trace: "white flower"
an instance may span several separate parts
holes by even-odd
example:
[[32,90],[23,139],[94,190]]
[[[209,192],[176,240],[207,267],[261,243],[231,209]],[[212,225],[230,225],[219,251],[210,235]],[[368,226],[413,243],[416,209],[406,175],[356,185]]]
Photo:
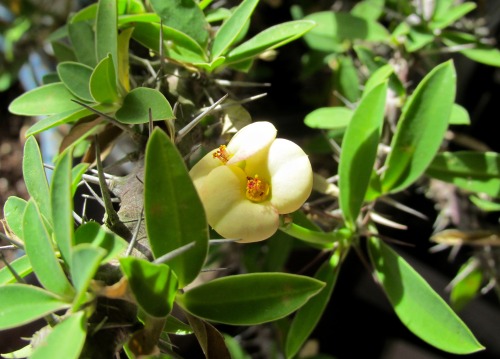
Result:
[[228,144],[212,151],[205,156],[191,169],[190,174],[206,211],[208,222],[222,237],[238,239],[242,242],[253,242],[267,239],[275,233],[279,226],[279,215],[293,212],[300,208],[312,191],[313,174],[308,157],[300,147],[289,140],[276,138],[276,129],[270,122],[255,122],[239,130]]

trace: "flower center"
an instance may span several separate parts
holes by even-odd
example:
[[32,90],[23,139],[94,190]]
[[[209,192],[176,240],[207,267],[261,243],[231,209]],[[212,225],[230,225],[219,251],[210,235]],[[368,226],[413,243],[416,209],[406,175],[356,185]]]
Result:
[[226,164],[229,160],[231,156],[229,152],[228,153],[227,148],[225,145],[221,145],[213,154],[213,158],[215,159],[216,158],[220,160],[223,164]]
[[270,189],[270,185],[264,181],[258,178],[257,174],[253,177],[247,177],[246,196],[250,201],[256,202],[261,202],[267,199]]

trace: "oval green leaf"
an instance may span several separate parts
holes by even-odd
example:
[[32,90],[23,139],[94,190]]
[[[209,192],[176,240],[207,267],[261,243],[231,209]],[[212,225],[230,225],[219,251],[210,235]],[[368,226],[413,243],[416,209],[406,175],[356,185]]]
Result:
[[426,171],[426,175],[456,185],[456,186],[471,192],[485,193],[493,197],[500,197],[500,153],[491,152],[457,151],[459,152],[444,152],[437,155]]
[[93,97],[91,96],[89,84],[93,69],[86,65],[80,63],[74,62],[60,62],[57,67],[57,72],[61,80],[72,94],[84,101],[93,102]]
[[470,125],[470,117],[468,111],[463,107],[457,104],[454,104],[452,108],[452,109],[449,122],[450,125]]
[[25,250],[30,260],[33,270],[43,287],[50,291],[63,297],[70,298],[73,296],[74,292],[56,256],[51,239],[45,227],[38,206],[31,198],[27,203],[23,218],[23,227]]
[[168,101],[162,93],[154,89],[143,87],[138,87],[129,92],[124,98],[122,106],[116,113],[116,119],[122,123],[133,124],[148,123],[150,117],[149,110],[151,110],[152,121],[165,120],[175,118],[171,107]]
[[314,21],[300,20],[296,20],[276,25],[265,30],[259,33],[247,41],[238,46],[231,51],[226,58],[226,63],[230,63],[239,62],[254,57],[267,50],[270,50],[286,44],[302,36],[307,32],[311,30],[315,25]]
[[72,314],[56,325],[38,346],[30,357],[30,359],[62,358],[69,359],[78,359],[85,343],[86,333],[86,321],[85,312],[82,311]]
[[50,313],[69,307],[68,303],[61,300],[61,299],[49,292],[40,288],[29,285],[19,284],[8,284],[10,285],[0,286],[0,296],[2,299],[2,304],[0,307],[0,330],[16,327],[36,320]]
[[10,196],[5,203],[3,209],[4,217],[10,229],[18,238],[23,239],[23,233],[22,220],[24,211],[27,203],[24,199],[14,196]]
[[36,203],[42,213],[49,221],[50,225],[52,225],[51,218],[50,193],[49,187],[42,159],[41,152],[35,137],[29,137],[25,143],[22,167],[23,167],[23,175],[27,190],[31,197]]
[[385,163],[387,169],[382,176],[382,189],[384,193],[401,191],[410,185],[420,177],[431,162],[443,140],[454,102],[456,86],[456,73],[452,62],[448,61],[434,68],[420,83],[404,108],[391,144],[391,151]]
[[385,42],[389,39],[389,35],[385,27],[373,20],[369,20],[346,13],[336,13],[332,11],[314,12],[303,19],[314,21],[317,25],[314,29],[304,36],[304,39],[312,49],[327,52],[341,52],[347,50],[346,44],[342,43],[346,40],[350,41],[359,40],[378,42]]
[[71,100],[77,99],[73,95],[62,82],[58,82],[42,86],[34,89],[18,97],[12,101],[8,108],[10,112],[18,115],[31,116],[51,115],[67,111],[81,109],[80,105]]
[[88,243],[83,243],[74,247],[71,254],[70,271],[73,284],[77,293],[73,302],[73,310],[77,310],[80,306],[85,298],[85,295],[90,283],[97,271],[102,260],[106,255],[106,250]]
[[312,128],[328,130],[345,128],[351,120],[353,114],[353,110],[345,107],[326,107],[322,108],[319,108],[313,111],[306,116],[303,122],[308,126]]
[[189,312],[197,316],[211,321],[233,325],[254,325],[272,321],[282,318],[296,310],[306,303],[309,299],[320,291],[324,287],[324,283],[310,277],[281,273],[256,273],[254,274],[245,274],[216,279],[196,287],[179,296],[179,304]]
[[169,261],[168,264],[178,276],[181,288],[194,280],[200,271],[205,260],[208,244],[208,227],[204,210],[201,202],[180,154],[175,146],[161,129],[156,128],[148,141],[145,157],[144,210],[147,232],[153,254],[157,258],[192,242],[196,243],[193,248]]
[[155,12],[159,15],[163,22],[165,24],[186,34],[193,39],[199,44],[204,47],[208,41],[209,35],[208,30],[209,26],[202,11],[194,0],[151,0],[150,2]]
[[73,198],[71,191],[71,175],[72,157],[70,151],[65,151],[59,157],[54,170],[50,189],[51,207],[52,213],[54,236],[55,241],[65,262],[69,265],[71,262],[71,250],[74,240]]
[[[98,3],[95,24],[95,31],[96,57],[97,63],[111,55],[111,61],[113,61],[113,69],[115,72],[118,67],[117,61],[118,59],[118,42],[117,38],[118,36],[117,19],[118,13],[116,0],[99,0]],[[116,80],[116,71],[114,74]],[[105,101],[97,101],[101,103]]]
[[457,354],[469,354],[484,349],[460,318],[456,315],[446,303],[412,267],[401,257],[382,241],[372,237],[368,240],[370,257],[375,269],[376,274],[396,313],[405,326],[416,335],[428,343],[447,352]]
[[68,31],[70,40],[73,46],[72,47],[79,62],[92,68],[96,66],[97,62],[95,39],[95,35],[91,23],[86,21],[76,21],[68,23]]
[[[74,122],[80,119],[93,114],[92,111],[89,110],[80,106],[79,108],[59,113],[39,120],[34,124],[30,127],[26,133],[26,137],[32,136],[51,128],[59,126],[66,123]],[[97,109],[99,107],[94,107]],[[98,115],[94,115],[96,117]]]
[[88,243],[95,247],[100,247],[106,251],[106,255],[102,258],[101,262],[105,263],[115,258],[124,252],[128,245],[128,243],[122,238],[116,234],[104,228],[96,222],[89,221],[78,227],[75,233],[75,244],[78,245]]
[[131,290],[139,305],[148,315],[159,318],[165,317],[171,312],[178,287],[178,281],[174,272],[166,264],[155,264],[139,258],[129,257],[119,259],[121,268],[128,281]]
[[117,86],[115,69],[111,53],[108,56],[102,59],[94,69],[90,79],[90,92],[95,101],[99,103],[111,104],[118,101],[118,97]]
[[376,157],[383,122],[387,89],[387,83],[385,82],[377,86],[361,99],[359,106],[357,107],[349,124],[343,139],[339,165],[339,203],[347,225],[352,229],[356,226],[356,222],[367,191]]
[[312,298],[303,306],[296,313],[288,331],[286,340],[285,349],[286,356],[288,359],[295,357],[313,331],[322,316],[325,309],[329,301],[340,270],[341,259],[344,255],[338,249],[329,260],[325,261],[315,274],[315,278],[326,283],[325,288],[318,294]]
[[259,1],[260,0],[244,0],[234,11],[230,17],[224,22],[215,35],[211,51],[211,59],[215,59],[220,56],[225,54],[226,50],[234,43],[238,36],[244,28],[246,24],[253,12]]
[[456,311],[461,311],[480,291],[483,281],[483,273],[477,258],[472,257],[467,262],[462,265],[453,281],[452,279],[453,287],[450,296],[450,306]]

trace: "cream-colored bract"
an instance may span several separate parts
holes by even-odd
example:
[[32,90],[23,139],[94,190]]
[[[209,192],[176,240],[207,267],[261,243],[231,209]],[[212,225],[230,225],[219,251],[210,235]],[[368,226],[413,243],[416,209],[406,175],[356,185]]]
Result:
[[208,223],[223,237],[237,239],[241,242],[254,242],[267,239],[276,232],[279,226],[279,215],[293,212],[300,208],[310,195],[312,189],[313,177],[312,169],[308,157],[298,145],[286,139],[276,138],[277,130],[270,122],[255,122],[239,130],[228,144],[212,151],[205,156],[191,169],[190,174],[206,211]]

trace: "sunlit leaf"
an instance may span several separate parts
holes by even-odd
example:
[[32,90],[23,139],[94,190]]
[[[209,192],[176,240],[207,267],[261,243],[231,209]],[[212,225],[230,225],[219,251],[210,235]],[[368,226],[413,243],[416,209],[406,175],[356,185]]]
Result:
[[439,349],[456,354],[470,354],[485,349],[476,339],[468,328],[446,303],[412,267],[401,257],[388,246],[381,241],[372,237],[369,241],[369,251],[372,262],[375,268],[375,272],[390,302],[399,318],[408,329],[423,340]]
[[18,97],[11,102],[8,109],[12,113],[27,116],[32,116],[51,115],[67,111],[81,109],[81,106],[71,100],[77,99],[66,87],[63,83],[52,83],[34,89]]
[[0,296],[2,299],[2,304],[0,307],[0,330],[16,327],[36,320],[50,313],[69,307],[69,304],[53,294],[43,289],[29,285],[21,284],[8,284],[10,285],[0,286]]
[[366,194],[376,157],[383,122],[387,89],[387,83],[382,83],[376,87],[366,95],[362,99],[356,109],[344,135],[339,165],[339,204],[347,224],[353,229],[356,225],[356,221]]
[[196,2],[192,0],[151,0],[151,5],[156,13],[160,16],[165,25],[178,30],[186,34],[192,38],[203,47],[205,46],[208,40],[208,24],[203,13]]
[[116,119],[121,122],[131,124],[147,123],[150,118],[150,112],[152,121],[172,119],[174,116],[171,106],[165,97],[162,93],[154,89],[143,87],[137,87],[131,91],[124,97],[122,106],[116,113]]
[[456,276],[452,281],[453,285],[450,295],[450,304],[453,309],[460,312],[480,291],[483,280],[483,273],[477,259],[472,257],[465,263],[461,266]]
[[74,239],[73,201],[71,190],[71,173],[72,159],[71,152],[66,151],[59,157],[54,170],[50,190],[50,194],[52,215],[54,230],[54,238],[63,258],[69,266],[71,262],[71,249],[73,245]]
[[251,325],[263,323],[279,319],[291,313],[299,308],[324,287],[324,283],[308,277],[282,273],[256,273],[252,274],[235,275],[216,279],[198,286],[187,291],[178,297],[178,303],[189,312],[197,316],[211,321],[235,325]]
[[118,101],[118,94],[115,69],[111,54],[101,60],[95,68],[90,79],[90,92],[95,101],[99,103],[111,104]]
[[10,229],[15,235],[21,239],[23,239],[23,231],[22,220],[24,211],[27,203],[24,199],[14,196],[10,196],[5,203],[3,209],[4,217]]
[[432,161],[442,142],[448,123],[454,102],[456,85],[456,75],[453,63],[449,61],[434,68],[420,83],[404,108],[391,144],[391,151],[385,163],[387,169],[382,176],[382,192],[395,192],[400,191],[407,187],[420,177]]
[[97,247],[103,248],[106,252],[105,257],[101,259],[102,263],[108,262],[124,252],[128,245],[126,241],[116,234],[104,228],[96,222],[89,221],[79,226],[75,233],[75,245],[79,245],[87,243]]
[[[117,0],[99,0],[96,14],[95,27],[96,59],[98,63],[107,58],[111,54],[111,61],[113,61],[113,66],[111,67],[115,72],[118,68],[118,43],[117,36],[118,38],[117,19]],[[118,75],[114,72],[114,79]],[[105,101],[97,101],[100,102],[107,102]]]
[[344,128],[348,125],[351,120],[353,114],[353,110],[345,107],[325,107],[323,108],[319,108],[310,113],[305,117],[304,122],[306,125],[312,128],[329,130],[333,129]]
[[470,117],[468,111],[463,107],[457,104],[454,104],[451,113],[449,123],[451,125],[470,125]]
[[443,31],[442,35],[442,39],[445,44],[450,47],[458,47],[464,49],[459,51],[459,52],[470,59],[477,62],[491,66],[500,67],[500,50],[493,46],[481,43],[475,36],[467,33],[452,31]]
[[214,59],[225,54],[226,50],[230,47],[243,29],[248,20],[252,14],[259,1],[260,0],[243,0],[240,4],[234,11],[230,17],[224,22],[215,35],[211,51],[211,58]]
[[254,57],[267,50],[273,49],[286,44],[302,36],[316,25],[313,21],[300,20],[278,24],[259,33],[247,41],[230,51],[226,58],[226,63],[239,62]]
[[153,254],[157,258],[176,249],[193,242],[195,246],[182,254],[169,261],[168,264],[178,276],[181,288],[195,279],[201,269],[207,253],[208,237],[208,227],[203,207],[181,156],[175,146],[163,131],[157,127],[150,138],[147,145],[145,159],[144,198],[144,210],[147,232]]
[[52,243],[51,239],[45,227],[37,204],[31,199],[27,203],[23,218],[23,227],[25,250],[29,258],[34,271],[38,279],[44,288],[62,297],[71,298],[74,293],[74,291],[58,261]]
[[57,67],[58,74],[61,80],[72,94],[84,101],[93,102],[93,98],[90,92],[90,86],[89,84],[93,69],[86,65],[76,62],[60,62]]
[[62,358],[69,359],[78,359],[85,342],[87,328],[86,327],[86,323],[85,312],[81,311],[80,312],[74,313],[52,328],[50,332],[38,346],[30,357],[30,359]]

